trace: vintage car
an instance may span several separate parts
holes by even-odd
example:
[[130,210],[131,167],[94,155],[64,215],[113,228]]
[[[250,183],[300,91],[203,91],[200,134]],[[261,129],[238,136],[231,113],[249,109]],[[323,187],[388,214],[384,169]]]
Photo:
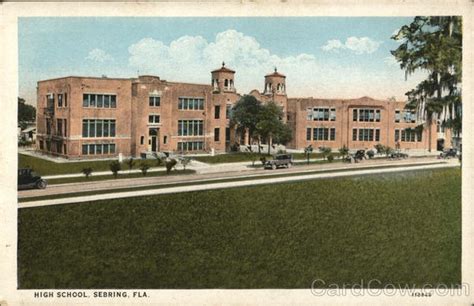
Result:
[[47,187],[47,181],[43,179],[31,169],[25,168],[27,169],[18,169],[18,189],[25,189],[34,188],[43,189]]
[[442,150],[444,151],[440,153],[439,157],[444,159],[448,159],[452,157],[455,158],[457,155],[457,150],[453,148],[448,149]]
[[293,159],[291,154],[281,154],[274,156],[273,160],[269,160],[264,163],[264,168],[267,168],[276,169],[280,167],[285,167],[289,168],[291,167],[293,163]]

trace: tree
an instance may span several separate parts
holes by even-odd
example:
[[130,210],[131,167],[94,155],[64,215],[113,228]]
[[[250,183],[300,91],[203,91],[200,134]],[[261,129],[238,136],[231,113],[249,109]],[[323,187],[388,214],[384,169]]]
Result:
[[[251,139],[253,139],[258,121],[259,121],[259,115],[263,104],[254,97],[250,95],[244,95],[234,106],[232,110],[231,115],[230,122],[231,126],[236,126],[239,131],[243,134],[247,129],[248,133],[249,144]],[[260,151],[260,140],[259,142],[259,153]]]
[[118,174],[118,173],[121,169],[121,164],[119,162],[115,160],[116,161],[111,162],[109,166],[109,167],[113,174],[114,178],[117,178]]
[[305,147],[304,152],[307,158],[307,164],[309,164],[310,160],[310,155],[313,151],[313,148],[311,144],[307,147]]
[[343,160],[344,159],[345,159],[348,154],[349,154],[349,150],[347,146],[346,145],[342,145],[344,146],[342,147],[338,150]]
[[165,165],[167,174],[169,174],[174,167],[176,166],[177,162],[175,159],[170,159],[165,161]]
[[327,158],[331,153],[332,152],[331,148],[327,147],[319,147],[319,151],[320,151],[323,157],[323,159],[327,159]]
[[132,158],[134,157],[130,157],[126,162],[127,166],[128,166],[129,170],[132,170],[135,163],[134,159]]
[[180,162],[183,167],[184,172],[186,170],[186,166],[191,162],[191,159],[188,157],[181,157],[179,161],[180,161]]
[[143,162],[140,165],[140,169],[144,177],[145,176],[147,175],[147,172],[150,167],[147,163]]
[[82,169],[82,173],[84,174],[86,178],[90,178],[89,177],[93,171],[94,170],[90,167],[89,167]]
[[26,128],[26,124],[29,122],[34,122],[36,119],[36,109],[33,105],[26,104],[26,101],[22,98],[18,97],[18,122],[20,125],[22,129]]
[[406,93],[408,100],[407,108],[416,110],[418,119],[422,126],[429,129],[429,147],[431,151],[431,125],[434,119],[439,116],[444,126],[452,128],[456,132],[461,132],[462,112],[461,88],[462,66],[462,24],[461,17],[455,16],[436,16],[424,17],[416,16],[411,24],[404,26],[391,38],[400,42],[400,46],[391,52],[400,64],[400,68],[405,70],[406,77],[418,70],[427,71],[427,78],[422,81],[413,89]]

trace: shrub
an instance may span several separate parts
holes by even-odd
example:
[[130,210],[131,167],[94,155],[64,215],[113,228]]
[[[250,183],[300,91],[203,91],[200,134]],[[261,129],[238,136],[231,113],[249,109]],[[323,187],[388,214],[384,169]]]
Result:
[[331,148],[327,147],[319,147],[319,151],[322,153],[323,157],[323,159],[327,159],[328,155],[331,154],[332,151]]
[[342,158],[345,159],[345,157],[349,154],[349,150],[347,146],[346,145],[342,145],[344,146],[338,150]]
[[180,157],[180,162],[183,167],[183,170],[186,170],[186,166],[191,162],[191,159],[188,157],[182,157],[181,159]]
[[385,151],[385,146],[379,143],[374,146],[374,147],[376,150],[378,154],[383,154]]
[[144,177],[145,175],[146,177],[148,169],[150,168],[148,164],[144,163],[141,163],[140,165],[140,169]]
[[263,166],[264,164],[265,166],[266,161],[267,161],[265,156],[262,156],[260,159],[260,160]]
[[82,169],[82,173],[84,174],[86,178],[90,178],[89,177],[93,171],[94,170],[90,167],[89,167]]
[[327,156],[327,160],[330,162],[332,162],[334,159],[334,157],[332,153],[331,153]]
[[118,174],[118,173],[121,169],[121,164],[117,161],[116,160],[109,164],[110,170],[111,170],[114,177],[115,178],[117,178]]
[[129,170],[132,170],[135,163],[134,159],[131,157],[130,159],[126,160],[126,164],[127,164]]
[[166,171],[168,175],[175,166],[176,166],[177,162],[175,159],[170,159],[165,161]]
[[372,150],[368,150],[366,153],[369,159],[371,159],[375,156],[375,152]]

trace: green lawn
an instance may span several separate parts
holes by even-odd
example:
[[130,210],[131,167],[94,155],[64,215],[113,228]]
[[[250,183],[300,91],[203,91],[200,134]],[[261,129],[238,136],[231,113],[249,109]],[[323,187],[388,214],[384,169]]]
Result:
[[18,218],[18,265],[19,287],[23,289],[44,288],[309,288],[314,279],[322,279],[329,283],[358,283],[363,280],[379,279],[384,284],[459,284],[461,280],[461,170],[457,168],[327,179],[271,185],[111,200],[79,204],[20,209]]
[[[192,159],[203,162],[212,164],[217,163],[247,162],[245,161],[251,162],[253,158],[256,163],[260,163],[260,158],[264,157],[267,159],[271,159],[273,155],[263,154],[265,153],[260,154],[256,153],[255,154],[245,153],[230,153],[226,154],[221,154],[213,156],[202,156],[192,157]],[[307,158],[304,153],[292,153],[294,160],[303,160]],[[311,159],[318,158],[322,158],[322,153],[312,153],[310,156]],[[339,156],[339,153],[333,153],[334,156]]]
[[[62,174],[81,173],[83,168],[91,167],[94,172],[105,171],[110,171],[109,165],[113,160],[85,161],[57,163],[40,158],[22,154],[18,154],[18,162],[19,168],[24,168],[28,167],[33,169],[36,172],[43,176],[50,175]],[[134,167],[136,170],[143,161],[151,167],[156,167],[157,165],[156,160],[145,160],[135,159]],[[122,169],[127,171],[128,167],[124,161],[122,164]]]

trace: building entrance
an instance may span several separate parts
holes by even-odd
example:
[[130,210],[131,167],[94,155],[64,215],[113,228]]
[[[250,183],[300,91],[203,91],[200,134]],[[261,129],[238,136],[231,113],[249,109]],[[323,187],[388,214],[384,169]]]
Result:
[[149,149],[151,152],[155,152],[159,151],[159,129],[157,128],[150,128],[149,131]]

